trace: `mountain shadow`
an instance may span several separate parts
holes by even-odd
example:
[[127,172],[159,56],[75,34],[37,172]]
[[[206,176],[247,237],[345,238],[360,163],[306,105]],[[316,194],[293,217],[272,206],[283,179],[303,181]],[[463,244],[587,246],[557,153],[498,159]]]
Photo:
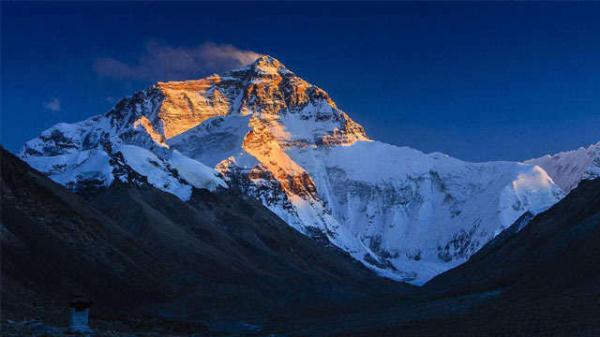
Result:
[[360,299],[404,293],[414,288],[380,278],[337,248],[322,244],[296,231],[256,201],[237,193],[225,190],[214,191],[194,190],[191,200],[186,202],[148,185],[115,183],[107,189],[82,191],[79,195],[69,192],[3,149],[1,153],[2,175],[2,313],[4,319],[21,319],[35,317],[54,322],[64,322],[66,305],[73,295],[84,295],[93,301],[92,319],[118,321],[136,320],[140,317],[168,318],[183,321],[230,322],[275,320],[280,315],[308,314],[313,308],[331,304],[339,305]]

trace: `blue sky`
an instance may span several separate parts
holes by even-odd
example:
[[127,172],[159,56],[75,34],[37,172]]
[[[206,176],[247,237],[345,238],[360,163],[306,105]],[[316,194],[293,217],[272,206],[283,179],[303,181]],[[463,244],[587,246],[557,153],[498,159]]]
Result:
[[302,77],[328,91],[341,108],[363,125],[372,138],[399,145],[406,145],[428,152],[439,151],[467,160],[520,160],[600,142],[600,3],[340,3],[136,3],[10,3],[2,2],[2,44],[1,143],[14,152],[24,143],[55,123],[77,121],[108,110],[117,99],[149,86],[153,81],[197,77],[228,68],[254,52],[273,55]]

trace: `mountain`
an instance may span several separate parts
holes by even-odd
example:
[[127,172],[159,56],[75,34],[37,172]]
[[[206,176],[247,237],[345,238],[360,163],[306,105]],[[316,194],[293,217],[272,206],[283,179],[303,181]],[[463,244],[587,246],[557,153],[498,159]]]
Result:
[[140,245],[110,219],[87,204],[84,200],[48,179],[42,174],[31,169],[28,165],[0,147],[1,178],[0,189],[2,204],[0,229],[2,233],[1,239],[2,313],[5,318],[16,318],[61,315],[72,295],[86,294],[93,298],[100,308],[106,307],[128,309],[131,303],[137,303],[141,306],[156,301],[164,300],[169,288],[160,280],[165,278],[165,270],[154,263],[152,250]]
[[542,167],[551,177],[557,185],[559,185],[566,193],[572,190],[583,180],[594,179],[600,177],[600,142],[585,148],[582,147],[577,150],[562,152],[552,155],[548,155],[526,161],[526,163]]
[[363,128],[341,110],[324,90],[305,81],[272,57],[262,56],[249,66],[220,75],[213,75],[199,80],[159,83],[122,100],[110,112],[76,123],[55,125],[27,143],[19,155],[32,166],[72,190],[106,189],[116,183],[139,185],[149,184],[191,203],[193,189],[235,190],[258,200],[293,228],[306,235],[336,246],[381,275],[397,280],[421,284],[438,274],[464,262],[483,245],[525,213],[537,213],[557,202],[564,195],[542,168],[532,165],[510,162],[468,163],[439,153],[425,154],[414,149],[386,144],[370,139]]
[[[148,184],[142,186],[115,182],[107,189],[89,190],[79,194],[71,193],[0,147],[2,212],[1,230],[2,268],[2,311],[4,319],[44,318],[47,322],[64,321],[66,305],[73,295],[84,295],[94,301],[93,320],[128,321],[147,315],[144,320],[146,329],[155,319],[167,317],[190,322],[241,324],[247,320],[260,322],[284,315],[294,316],[311,308],[327,305],[344,306],[357,299],[385,297],[408,292],[411,287],[380,278],[337,248],[325,246],[297,232],[255,200],[231,190],[214,191],[194,190],[189,204]],[[157,323],[156,330],[162,329],[162,325]]]
[[458,298],[465,302],[470,299],[489,297],[488,301],[465,312],[456,312],[432,319],[419,319],[372,328],[367,328],[339,334],[345,336],[561,336],[597,336],[600,332],[600,323],[598,316],[600,303],[600,179],[585,180],[561,201],[546,211],[534,217],[524,229],[509,228],[485,246],[462,265],[436,277],[426,284],[421,290],[429,298]]

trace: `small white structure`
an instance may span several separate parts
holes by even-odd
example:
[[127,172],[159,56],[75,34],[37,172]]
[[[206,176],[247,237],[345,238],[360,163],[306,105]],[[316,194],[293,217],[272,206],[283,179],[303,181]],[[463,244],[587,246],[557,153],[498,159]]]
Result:
[[69,328],[69,332],[74,333],[86,334],[92,332],[92,330],[89,326],[89,309],[93,303],[88,300],[82,297],[77,297],[70,303],[71,313],[71,319]]

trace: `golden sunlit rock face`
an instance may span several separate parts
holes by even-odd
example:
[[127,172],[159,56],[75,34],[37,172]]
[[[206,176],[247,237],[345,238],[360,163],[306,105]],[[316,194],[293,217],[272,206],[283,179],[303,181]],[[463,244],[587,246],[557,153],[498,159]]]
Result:
[[[160,92],[162,99],[156,109],[152,123],[144,116],[136,122],[144,128],[155,142],[161,144],[196,127],[206,121],[219,116],[236,115],[249,117],[248,124],[249,130],[242,140],[241,148],[257,160],[261,170],[267,170],[289,197],[296,196],[316,198],[316,187],[310,175],[285,152],[291,147],[324,146],[339,146],[350,145],[356,142],[369,140],[363,128],[337,107],[334,102],[325,91],[305,81],[289,70],[277,60],[268,56],[262,56],[249,66],[223,75],[213,75],[200,80],[173,82],[160,82],[153,88]],[[230,167],[221,164],[221,169]]]
[[231,107],[231,103],[226,96],[222,93],[216,85],[220,82],[220,77],[215,75],[205,79],[194,81],[157,83],[157,86],[165,97],[158,112],[158,117],[161,122],[164,135],[167,139],[171,138],[196,126],[208,119],[213,117],[225,115],[230,112]]
[[268,125],[264,125],[260,119],[253,117],[250,122],[251,130],[245,137],[243,145],[243,149],[256,158],[274,177],[280,184],[286,193],[301,196],[308,196],[316,198],[316,188],[312,179],[305,170],[288,156],[282,146],[274,135],[284,136],[285,131],[281,129],[281,125],[272,122],[270,129]]

